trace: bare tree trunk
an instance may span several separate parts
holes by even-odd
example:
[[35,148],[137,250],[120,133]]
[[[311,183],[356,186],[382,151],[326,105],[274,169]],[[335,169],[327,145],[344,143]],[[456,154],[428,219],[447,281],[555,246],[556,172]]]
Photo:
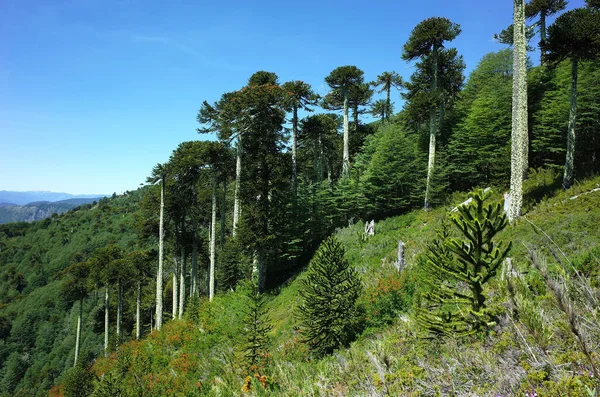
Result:
[[191,272],[190,279],[190,297],[196,296],[198,295],[197,276],[198,249],[197,244],[197,222],[194,218],[193,225],[193,231],[192,254]]
[[76,340],[75,351],[74,366],[78,365],[77,364],[80,346],[81,330],[82,323],[83,303],[83,299],[82,297],[79,301],[79,312],[77,321]]
[[225,177],[223,181],[223,191],[221,211],[220,222],[220,249],[222,250],[224,246],[225,238],[225,220],[226,210],[227,188],[227,178]]
[[574,159],[575,151],[576,132],[577,100],[578,65],[578,61],[575,57],[571,59],[572,69],[571,82],[570,105],[569,122],[567,140],[566,160],[563,181],[563,189],[569,189],[573,182]]
[[117,347],[120,343],[121,331],[122,309],[122,283],[120,279],[119,279],[117,283],[117,312],[116,327]]
[[156,324],[155,328],[159,331],[162,325],[163,299],[163,266],[164,244],[164,187],[165,183],[164,176],[161,177],[161,198],[160,205],[159,228],[159,264],[157,274],[156,299]]
[[186,268],[186,262],[185,247],[181,246],[181,264],[180,279],[180,283],[179,294],[180,292],[179,301],[179,319],[182,319],[183,315],[185,298],[185,277],[187,269]]
[[546,17],[545,10],[540,11],[540,22],[539,20],[540,28],[540,44],[542,45],[541,50],[541,64],[544,64],[545,53],[543,45],[545,44],[546,40]]
[[343,158],[342,175],[346,178],[349,174],[350,169],[349,156],[349,131],[348,108],[348,90],[345,90],[344,95],[344,100],[343,131]]
[[510,194],[510,204],[508,213],[508,217],[511,222],[521,216],[522,204],[522,184],[524,172],[527,169],[526,158],[528,134],[527,127],[527,107],[526,56],[525,21],[524,8],[524,0],[514,0],[514,9],[513,80],[513,87],[511,149],[511,171]]
[[214,296],[215,280],[215,262],[216,240],[216,222],[217,204],[217,200],[216,185],[217,185],[215,172],[213,170],[212,181],[212,212],[211,221],[210,244],[210,258],[209,281],[209,301],[213,301],[212,300]]
[[106,358],[108,356],[109,340],[109,289],[107,284],[105,287],[105,316],[104,345],[104,354]]
[[178,302],[178,295],[179,297],[178,288],[178,275],[179,267],[178,262],[175,256],[173,258],[174,265],[173,278],[172,301],[172,318],[175,319],[177,318]]
[[238,135],[237,149],[236,166],[235,188],[234,195],[233,225],[232,236],[235,237],[236,235],[238,225],[241,214],[240,187],[242,167],[242,137],[241,132]]
[[141,280],[138,280],[137,286],[136,301],[136,316],[135,320],[136,324],[136,338],[138,341],[141,337]]
[[[431,182],[433,175],[435,163],[436,140],[437,130],[437,110],[434,106],[430,111],[430,138],[429,149],[428,164],[426,186],[424,205],[424,210],[428,210],[430,206]],[[438,48],[435,44],[432,51],[433,63],[433,69],[432,92],[436,93],[438,84]]]

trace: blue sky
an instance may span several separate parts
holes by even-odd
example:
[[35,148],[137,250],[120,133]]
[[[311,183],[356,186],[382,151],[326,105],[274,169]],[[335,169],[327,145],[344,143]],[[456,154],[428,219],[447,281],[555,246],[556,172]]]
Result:
[[[165,161],[180,142],[204,138],[195,132],[197,110],[204,99],[214,103],[222,93],[240,88],[254,71],[266,70],[278,73],[281,82],[303,79],[322,95],[327,92],[323,78],[336,67],[351,64],[363,69],[367,80],[373,80],[380,72],[393,70],[408,78],[412,72],[412,65],[400,60],[402,46],[417,23],[430,16],[444,16],[461,25],[462,34],[452,43],[464,57],[469,73],[485,53],[500,50],[502,46],[492,41],[491,36],[512,22],[512,1],[455,0],[387,1],[255,1],[55,0],[4,0],[0,19],[0,190],[38,190],[61,191],[77,194],[121,192],[138,188],[156,163]],[[583,5],[583,0],[570,0],[569,9]],[[400,107],[399,94],[395,92],[396,109]],[[531,57],[537,65],[537,52]]]

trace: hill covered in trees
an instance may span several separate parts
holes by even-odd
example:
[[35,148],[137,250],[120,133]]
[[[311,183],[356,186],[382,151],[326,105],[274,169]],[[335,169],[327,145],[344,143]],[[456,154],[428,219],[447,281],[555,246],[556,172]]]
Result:
[[[224,94],[214,103],[202,102],[197,115],[199,134],[215,133],[217,141],[190,140],[175,147],[169,160],[149,170],[148,186],[32,224],[16,223],[0,226],[0,391],[13,395],[57,395],[236,395],[244,391],[260,395],[491,395],[581,395],[600,391],[596,345],[598,338],[598,183],[600,72],[598,53],[600,12],[595,4],[562,14],[541,38],[542,66],[527,65],[525,17],[558,13],[565,5],[516,2],[514,25],[498,37],[514,47],[486,55],[466,80],[460,51],[450,46],[462,28],[446,18],[430,18],[418,23],[400,51],[404,60],[415,61],[415,72],[406,83],[393,71],[383,71],[370,82],[357,65],[340,66],[323,77],[330,91],[322,99],[303,81],[280,82],[276,73],[258,70],[242,88]],[[391,98],[398,88],[406,104],[395,114]],[[368,110],[381,119],[366,125],[361,117]],[[501,194],[510,188],[508,214],[503,211]],[[371,219],[375,225],[374,236],[364,224]],[[376,88],[384,98],[372,100]]]
[[31,222],[44,219],[56,214],[60,214],[84,204],[92,203],[100,199],[100,197],[95,198],[79,198],[62,200],[54,202],[40,201],[42,202],[32,202],[25,205],[4,204],[0,204],[0,224],[15,222]]

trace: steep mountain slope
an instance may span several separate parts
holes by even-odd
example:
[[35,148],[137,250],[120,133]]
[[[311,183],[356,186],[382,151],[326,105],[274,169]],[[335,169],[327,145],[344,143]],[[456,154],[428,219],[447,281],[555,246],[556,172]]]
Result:
[[[66,388],[91,382],[100,395],[188,395],[225,396],[251,390],[258,396],[323,395],[340,396],[427,395],[498,396],[533,394],[541,396],[572,395],[582,396],[599,386],[593,376],[591,364],[572,330],[572,323],[555,299],[552,288],[532,265],[532,260],[548,270],[557,283],[568,286],[571,294],[567,298],[577,324],[597,324],[598,308],[586,304],[600,296],[600,231],[597,226],[600,221],[600,177],[565,191],[554,190],[557,175],[541,173],[532,176],[526,185],[526,201],[530,209],[522,219],[502,232],[500,238],[515,243],[510,255],[514,270],[497,275],[485,292],[492,306],[498,310],[498,323],[491,331],[464,338],[424,339],[413,314],[427,288],[422,267],[423,255],[448,210],[465,199],[465,195],[455,195],[450,205],[428,212],[418,211],[377,222],[375,236],[365,236],[362,223],[340,230],[336,234],[346,248],[348,259],[362,275],[365,291],[362,302],[367,316],[367,329],[354,344],[318,361],[308,354],[294,316],[301,300],[298,293],[306,276],[303,272],[282,288],[271,292],[267,304],[272,326],[268,365],[249,371],[245,363],[243,329],[248,304],[244,287],[217,297],[213,302],[201,301],[190,306],[185,321],[171,321],[159,332],[154,332],[143,341],[124,344],[111,358],[96,360],[87,377],[80,371],[65,376],[60,387],[53,389],[52,395],[61,395]],[[399,275],[393,266],[398,240],[405,241],[406,269]],[[585,326],[584,341],[599,340],[598,327]],[[591,295],[580,289],[584,284]],[[508,279],[516,290],[511,292]],[[591,357],[598,364],[597,355]]]

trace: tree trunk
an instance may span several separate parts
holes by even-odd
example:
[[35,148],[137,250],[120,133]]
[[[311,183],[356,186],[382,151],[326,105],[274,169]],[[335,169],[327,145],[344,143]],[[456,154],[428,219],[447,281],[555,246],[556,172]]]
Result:
[[178,273],[179,267],[178,262],[175,256],[174,256],[173,260],[174,264],[173,278],[172,299],[172,318],[175,319],[177,318],[178,304]]
[[74,365],[75,367],[77,364],[78,358],[80,345],[81,335],[82,317],[83,309],[83,299],[82,297],[79,301],[79,312],[77,321],[76,338],[75,352]]
[[[433,174],[435,163],[436,140],[437,128],[437,110],[434,106],[430,111],[430,138],[429,149],[428,164],[426,186],[424,205],[424,210],[428,210],[430,206],[431,181]],[[438,84],[438,47],[435,43],[432,50],[433,68],[432,92],[435,96]]]
[[510,205],[508,213],[508,218],[512,221],[521,216],[522,198],[522,184],[524,172],[527,168],[526,157],[528,135],[527,126],[527,107],[526,56],[525,21],[524,10],[524,0],[514,0],[514,10],[513,81],[512,121],[511,144],[511,162]]
[[293,109],[293,117],[292,122],[293,126],[292,135],[292,182],[293,186],[294,202],[297,194],[297,145],[298,123],[298,109],[296,104]]
[[571,58],[572,69],[571,82],[570,105],[569,120],[567,140],[566,160],[564,173],[563,184],[563,189],[569,189],[573,182],[574,161],[576,133],[577,99],[578,62],[576,58]]
[[108,286],[109,285],[105,286],[105,315],[104,344],[104,354],[106,358],[108,356],[109,340],[109,290]]
[[264,293],[266,286],[266,265],[264,255],[262,252],[257,252],[256,257],[258,276],[258,280],[257,285],[259,293]]
[[543,45],[545,44],[546,40],[546,17],[545,10],[540,11],[540,43],[542,47],[541,48],[541,63],[543,66],[544,62],[545,52]]
[[196,239],[197,235],[197,222],[194,218],[193,225],[193,231],[192,254],[191,272],[190,279],[190,297],[198,296],[197,275],[198,250]]
[[349,174],[350,167],[349,158],[349,132],[348,109],[348,91],[346,88],[344,91],[344,100],[343,131],[343,160],[342,175],[346,178]]
[[141,284],[141,280],[138,280],[137,286],[136,301],[136,316],[135,320],[136,326],[136,338],[138,341],[141,337],[141,291],[142,287]]
[[240,186],[241,179],[242,165],[242,137],[241,132],[238,135],[237,149],[236,166],[235,186],[234,197],[233,224],[232,232],[232,236],[235,237],[236,235],[238,225],[241,214]]
[[391,92],[391,85],[387,87],[386,94],[386,104],[385,115],[385,119],[389,122],[389,115],[391,108],[391,100],[390,96]]
[[227,178],[225,177],[223,181],[223,191],[221,211],[220,222],[220,249],[222,250],[224,246],[225,238],[225,220],[226,210],[227,188]]
[[117,283],[117,312],[116,327],[117,347],[120,343],[121,331],[122,309],[122,284],[120,278]]
[[217,204],[217,191],[216,186],[217,184],[215,171],[213,171],[212,180],[212,211],[211,222],[210,245],[210,258],[209,281],[209,301],[213,301],[212,300],[214,296],[215,280],[215,263],[216,241],[216,226]]
[[156,303],[155,328],[159,331],[162,325],[163,299],[163,266],[164,244],[164,199],[165,179],[162,175],[161,184],[161,196],[160,205],[159,228],[159,262],[157,274],[156,299]]
[[184,309],[185,295],[185,277],[187,269],[186,268],[186,262],[185,247],[181,246],[181,264],[179,294],[180,292],[179,301],[179,319],[182,319]]

